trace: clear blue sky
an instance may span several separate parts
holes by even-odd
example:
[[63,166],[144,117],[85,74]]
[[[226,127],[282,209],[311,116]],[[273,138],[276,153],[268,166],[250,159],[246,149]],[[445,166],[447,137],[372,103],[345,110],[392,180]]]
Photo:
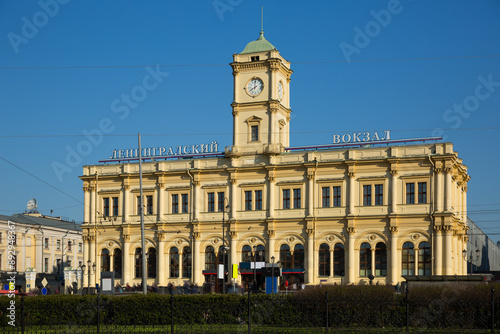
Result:
[[[332,143],[332,134],[368,130],[392,130],[393,139],[439,135],[441,129],[469,168],[471,178],[468,195],[470,216],[496,241],[500,238],[500,208],[498,168],[500,161],[498,138],[500,127],[500,1],[496,0],[302,1],[199,0],[195,1],[82,1],[72,0],[12,1],[0,0],[0,213],[8,215],[25,211],[29,198],[37,198],[40,212],[66,217],[81,222],[83,214],[82,167],[109,157],[113,149],[135,147],[137,132],[143,133],[143,146],[171,146],[206,143],[217,140],[221,148],[232,144],[232,77],[230,64],[233,53],[241,52],[247,43],[257,38],[260,30],[260,5],[265,5],[265,37],[292,63],[291,102],[291,146]],[[173,66],[160,68],[159,83],[125,114],[117,109],[123,97],[142,85],[149,64],[154,72],[156,64]],[[105,122],[108,134],[86,146],[84,132],[94,133]],[[69,152],[78,148],[82,153],[67,160]],[[66,166],[57,173],[53,166]]]

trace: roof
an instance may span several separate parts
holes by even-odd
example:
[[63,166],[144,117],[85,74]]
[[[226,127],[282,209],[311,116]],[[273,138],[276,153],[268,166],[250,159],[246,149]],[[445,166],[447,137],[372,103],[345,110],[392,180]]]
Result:
[[247,54],[252,53],[263,52],[273,50],[277,50],[269,41],[265,39],[264,34],[264,33],[261,29],[260,35],[258,39],[247,44],[245,48],[240,54]]
[[81,225],[71,222],[65,221],[59,218],[54,217],[40,216],[36,216],[24,214],[15,214],[11,216],[0,215],[0,220],[11,221],[19,224],[32,225],[38,225],[68,230],[73,231],[82,232]]

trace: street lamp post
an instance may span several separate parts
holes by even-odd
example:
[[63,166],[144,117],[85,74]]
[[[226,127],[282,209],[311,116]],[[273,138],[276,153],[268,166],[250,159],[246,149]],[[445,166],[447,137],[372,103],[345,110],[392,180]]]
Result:
[[[82,271],[85,276],[85,268],[87,267],[88,269],[88,274],[87,272],[88,278],[88,282],[87,291],[89,295],[90,293],[90,277],[96,270],[96,266],[95,262],[93,263],[89,260],[87,262],[87,266],[85,264],[81,265]],[[93,273],[91,273],[91,268],[93,271]],[[83,288],[82,290],[82,295],[83,293]],[[92,265],[90,264],[92,263]]]
[[225,276],[225,265],[226,265],[225,261],[226,255],[225,257],[226,252],[225,237],[225,214],[227,209],[229,214],[229,205],[225,206],[224,206],[226,198],[224,198],[223,204],[223,208],[222,212],[223,214],[222,225],[223,229],[222,234],[222,247],[223,267],[223,294],[225,294],[225,287],[226,283]]
[[254,273],[253,288],[252,290],[255,290],[256,288],[256,250],[257,246],[254,245],[253,248],[254,252],[253,250],[254,269]]

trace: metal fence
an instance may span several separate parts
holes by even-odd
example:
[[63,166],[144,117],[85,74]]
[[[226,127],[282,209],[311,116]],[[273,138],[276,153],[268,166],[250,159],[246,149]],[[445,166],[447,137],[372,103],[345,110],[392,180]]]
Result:
[[[198,296],[194,295],[150,296],[137,295],[136,298],[114,297],[89,296],[72,298],[62,297],[60,303],[44,303],[45,297],[21,297],[17,302],[14,323],[1,322],[0,333],[326,333],[494,333],[499,316],[495,316],[500,298],[495,298],[495,289],[487,287],[466,300],[457,289],[440,290],[439,297],[433,292],[413,294],[407,289],[402,293],[367,293],[368,289],[351,292],[347,289],[331,291],[320,290],[299,292],[293,295],[267,295],[256,293],[241,295],[218,295]],[[1,310],[3,318],[11,313],[3,306],[10,304],[3,302]]]

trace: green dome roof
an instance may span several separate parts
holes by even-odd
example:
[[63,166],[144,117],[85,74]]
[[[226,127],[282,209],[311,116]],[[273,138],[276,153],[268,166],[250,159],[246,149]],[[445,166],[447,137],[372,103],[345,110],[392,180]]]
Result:
[[246,54],[250,53],[263,52],[272,50],[276,50],[276,49],[270,42],[265,39],[263,31],[261,31],[258,39],[247,44],[245,48],[240,54]]

